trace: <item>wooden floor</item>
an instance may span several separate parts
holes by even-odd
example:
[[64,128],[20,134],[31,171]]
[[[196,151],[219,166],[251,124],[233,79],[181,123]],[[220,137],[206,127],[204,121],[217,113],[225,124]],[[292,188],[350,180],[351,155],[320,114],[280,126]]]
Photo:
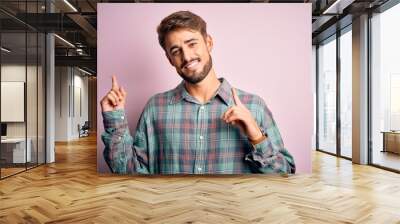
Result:
[[18,166],[16,167],[9,167],[11,166],[4,168],[3,166],[1,169],[1,178],[4,178],[27,170],[28,169],[32,169],[38,166],[37,165],[36,163],[27,163],[25,168],[25,164],[18,164]]
[[373,155],[373,163],[379,165],[387,167],[398,170],[400,170],[400,154],[398,154],[390,152],[383,152],[376,150]]
[[307,175],[303,174],[289,177],[259,175],[218,177],[214,176],[158,177],[101,176],[96,173],[96,144],[94,136],[67,144],[56,144],[56,163],[39,167],[0,181],[0,223],[172,223],[374,223],[400,223],[400,175],[368,166],[352,165],[350,161],[317,152],[313,156],[313,174]]
[[2,168],[1,169],[1,176],[2,178],[5,177],[21,172],[25,171],[26,169],[25,167],[21,168],[20,167],[16,168],[7,168],[9,167],[5,168],[4,167]]

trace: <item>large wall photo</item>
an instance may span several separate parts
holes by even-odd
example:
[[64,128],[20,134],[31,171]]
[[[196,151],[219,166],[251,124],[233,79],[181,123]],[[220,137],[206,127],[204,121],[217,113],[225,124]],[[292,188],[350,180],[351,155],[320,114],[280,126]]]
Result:
[[[257,3],[230,4],[182,3],[138,3],[132,4],[98,3],[98,61],[98,73],[97,168],[99,173],[187,174],[189,173],[208,174],[272,173],[295,169],[295,173],[310,173],[314,130],[313,82],[311,56],[311,4],[279,4]],[[167,58],[167,54],[159,44],[157,28],[161,21],[170,14],[182,10],[191,12],[201,17],[207,23],[207,32],[212,39],[212,49],[209,53],[216,76],[226,81],[222,83],[219,101],[205,105],[204,118],[196,111],[202,105],[191,102],[176,102],[180,95],[179,90],[187,93],[186,89],[175,89],[178,85],[184,88],[183,80],[177,70]],[[101,102],[113,87],[122,94],[121,85],[126,93],[125,109],[107,113],[107,120],[104,124]],[[243,113],[243,123],[227,124],[220,117],[232,106],[237,106]],[[248,138],[249,133],[255,133],[250,114],[264,129],[267,137],[253,147]],[[175,36],[168,39],[169,43],[181,43],[186,46],[184,42],[179,42],[182,33],[177,32]],[[112,87],[112,79],[113,74],[118,82]],[[244,125],[248,130],[241,130],[238,125]],[[231,92],[232,88],[236,88],[236,96]],[[203,118],[204,123],[195,123]],[[103,128],[106,122],[108,132]],[[164,93],[174,89],[169,95]],[[193,57],[201,55],[196,52]],[[138,127],[141,131],[136,133]]]

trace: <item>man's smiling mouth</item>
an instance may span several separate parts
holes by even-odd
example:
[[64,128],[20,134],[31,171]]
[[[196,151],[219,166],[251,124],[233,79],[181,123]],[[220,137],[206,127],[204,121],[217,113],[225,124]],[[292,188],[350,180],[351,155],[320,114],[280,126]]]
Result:
[[198,59],[191,61],[191,62],[184,66],[184,68],[188,69],[192,69],[198,65],[199,63],[199,59]]

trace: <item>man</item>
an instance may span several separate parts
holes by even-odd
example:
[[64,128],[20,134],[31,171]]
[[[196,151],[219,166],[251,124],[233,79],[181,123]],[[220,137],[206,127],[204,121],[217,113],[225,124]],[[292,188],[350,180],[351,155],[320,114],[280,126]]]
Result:
[[105,145],[104,158],[113,173],[166,174],[211,174],[266,173],[295,173],[295,164],[292,156],[284,147],[279,131],[270,111],[262,98],[239,89],[232,88],[226,79],[217,77],[213,68],[212,59],[210,54],[213,46],[213,40],[206,30],[206,24],[202,18],[188,11],[180,11],[172,14],[162,20],[157,29],[159,42],[168,60],[183,80],[176,88],[153,96],[148,101],[140,117],[135,134],[131,137],[124,110],[127,94],[123,87],[119,85],[114,75],[112,79],[112,88],[101,101],[102,112],[105,130],[102,135],[102,139]]

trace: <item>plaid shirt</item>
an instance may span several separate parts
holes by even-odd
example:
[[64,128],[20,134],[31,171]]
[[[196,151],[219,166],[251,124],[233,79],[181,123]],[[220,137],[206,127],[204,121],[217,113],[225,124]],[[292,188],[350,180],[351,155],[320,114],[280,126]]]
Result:
[[222,114],[234,103],[230,84],[223,78],[219,78],[221,84],[213,97],[205,104],[200,103],[186,91],[183,80],[176,88],[169,91],[154,95],[147,103],[139,119],[135,134],[131,137],[128,125],[127,118],[123,110],[119,110],[102,113],[105,131],[101,134],[105,147],[103,154],[106,161],[112,172],[116,173],[163,174],[230,174],[253,173],[295,173],[294,159],[285,148],[277,126],[263,99],[253,94],[237,89],[237,93],[241,101],[250,111],[260,127],[268,137],[256,145],[251,144],[247,137],[238,127],[225,123],[221,118]]

